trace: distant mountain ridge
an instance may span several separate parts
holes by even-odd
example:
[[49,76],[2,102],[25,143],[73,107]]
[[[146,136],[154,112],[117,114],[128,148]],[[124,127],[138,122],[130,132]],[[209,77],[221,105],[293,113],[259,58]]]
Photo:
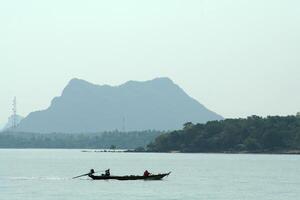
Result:
[[61,96],[53,99],[49,108],[45,110],[33,112],[23,119],[18,126],[18,131],[31,132],[39,132],[43,133],[58,132],[74,133],[107,131],[116,129],[129,131],[138,130],[172,130],[181,128],[182,124],[188,121],[196,123],[201,123],[213,120],[218,120],[223,119],[221,116],[207,109],[201,104],[189,96],[169,78],[158,78],[148,81],[141,82],[135,81],[129,81],[119,86],[100,85],[96,85],[80,79],[73,78],[64,89]]

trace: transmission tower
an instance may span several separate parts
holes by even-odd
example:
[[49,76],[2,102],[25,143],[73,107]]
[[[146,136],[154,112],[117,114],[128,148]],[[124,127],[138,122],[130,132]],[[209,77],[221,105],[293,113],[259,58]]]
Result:
[[14,97],[12,107],[12,113],[13,111],[12,116],[12,127],[13,129],[16,128],[17,124],[17,104],[16,97]]

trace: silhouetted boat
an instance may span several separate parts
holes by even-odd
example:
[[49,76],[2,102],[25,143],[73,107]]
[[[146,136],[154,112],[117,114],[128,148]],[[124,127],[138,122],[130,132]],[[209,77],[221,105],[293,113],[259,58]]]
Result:
[[130,176],[104,176],[106,175],[97,176],[90,174],[91,175],[87,175],[94,180],[109,180],[113,179],[118,180],[160,180],[166,176],[168,176],[171,172],[167,173],[159,174],[151,174],[148,176],[128,175]]

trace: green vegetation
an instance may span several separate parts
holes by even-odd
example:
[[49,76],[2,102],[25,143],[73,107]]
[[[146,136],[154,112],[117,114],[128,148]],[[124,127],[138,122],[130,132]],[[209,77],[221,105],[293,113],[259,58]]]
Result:
[[193,124],[189,122],[184,125],[184,129],[164,134],[157,137],[154,142],[150,143],[147,148],[148,151],[159,152],[168,152],[172,151],[187,152],[233,152],[280,153],[285,153],[294,151],[300,153],[300,115],[283,117],[275,116],[264,118],[256,116],[252,116],[245,119],[228,119],[220,121],[212,121],[205,124]]
[[58,133],[41,134],[37,133],[26,133],[4,132],[0,133],[0,148],[91,148],[89,149],[105,148],[116,149],[114,148],[133,149],[139,147],[144,147],[152,141],[159,135],[164,132],[152,131],[148,131],[134,132],[120,132],[116,131],[112,132],[96,133],[74,134]]

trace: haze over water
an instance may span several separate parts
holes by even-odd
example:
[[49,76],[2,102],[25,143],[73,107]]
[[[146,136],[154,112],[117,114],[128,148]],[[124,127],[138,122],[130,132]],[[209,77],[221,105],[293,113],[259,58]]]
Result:
[[[52,199],[61,200],[68,200],[83,199],[87,200],[100,199],[165,199],[192,199],[197,200],[201,199],[208,200],[212,199],[233,200],[251,200],[255,199],[272,200],[296,200],[300,195],[300,157],[295,155],[272,155],[196,154],[167,154],[163,153],[157,154],[145,153],[86,153],[79,150],[58,150],[30,149],[24,150],[0,149],[0,200],[48,200]],[[170,176],[161,181],[93,181],[86,178],[70,179],[74,176],[86,173],[92,167],[98,170],[110,168],[112,174],[118,175],[133,174],[142,174],[145,168],[154,173],[173,171]]]

